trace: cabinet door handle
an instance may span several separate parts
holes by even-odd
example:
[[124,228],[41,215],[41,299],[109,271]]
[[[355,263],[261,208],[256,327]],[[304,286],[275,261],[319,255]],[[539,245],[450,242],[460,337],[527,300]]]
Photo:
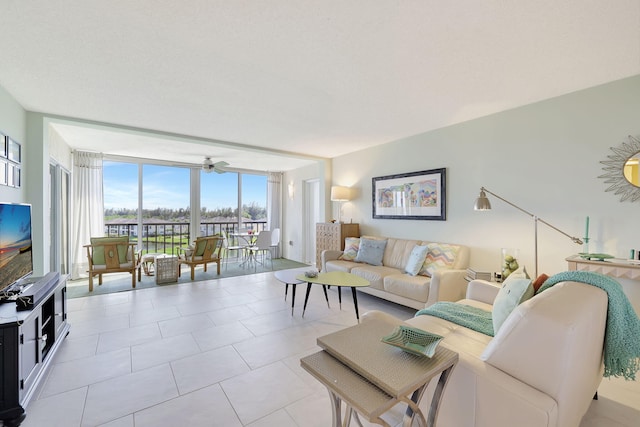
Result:
[[46,343],[48,337],[47,334],[43,334],[42,336],[37,339],[43,343]]

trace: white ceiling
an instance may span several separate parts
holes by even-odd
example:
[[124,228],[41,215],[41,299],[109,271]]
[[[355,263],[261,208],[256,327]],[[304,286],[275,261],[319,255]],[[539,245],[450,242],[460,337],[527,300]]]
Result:
[[[0,4],[0,83],[26,110],[165,133],[161,140],[143,135],[117,131],[103,134],[101,127],[75,128],[67,123],[56,128],[74,147],[136,157],[163,157],[196,164],[206,155],[243,169],[286,170],[308,162],[309,155],[329,158],[640,73],[640,0],[470,0],[448,1],[422,0],[266,0],[262,1],[168,0],[3,0]],[[244,155],[247,145],[262,150],[276,150],[276,156],[257,155],[255,149]],[[281,153],[299,153],[304,160],[294,159],[282,159]],[[166,138],[166,133],[195,138],[192,145],[187,138]]]

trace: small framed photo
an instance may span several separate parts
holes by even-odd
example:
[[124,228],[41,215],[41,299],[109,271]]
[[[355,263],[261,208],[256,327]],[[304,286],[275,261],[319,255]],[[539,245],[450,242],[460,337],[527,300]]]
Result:
[[0,185],[7,185],[7,163],[4,159],[0,159]]
[[17,166],[12,163],[7,163],[6,173],[7,181],[7,185],[11,187],[12,187],[16,186],[14,185],[15,167]]
[[19,163],[21,162],[21,147],[19,143],[8,137],[7,138],[7,149],[9,161],[10,160],[14,162]]
[[0,134],[0,158],[7,158],[8,153],[7,152],[7,139],[9,138],[2,134]]
[[441,220],[446,220],[446,168],[434,169],[372,178],[372,189],[373,219]]
[[19,188],[21,187],[21,168],[17,166],[15,166],[14,169],[14,187]]

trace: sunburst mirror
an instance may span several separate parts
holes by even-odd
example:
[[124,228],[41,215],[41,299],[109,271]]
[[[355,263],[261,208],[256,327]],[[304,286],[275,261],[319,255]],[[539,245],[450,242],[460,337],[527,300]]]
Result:
[[617,147],[611,147],[612,154],[607,156],[608,160],[602,161],[603,169],[606,173],[598,177],[603,178],[605,183],[612,184],[605,191],[614,193],[621,196],[620,201],[629,201],[634,202],[640,200],[640,180],[639,171],[640,149],[640,141],[629,135],[629,141],[623,143]]

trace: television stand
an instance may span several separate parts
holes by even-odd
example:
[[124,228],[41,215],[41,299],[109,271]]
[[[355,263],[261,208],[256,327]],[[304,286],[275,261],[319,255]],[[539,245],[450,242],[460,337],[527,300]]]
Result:
[[25,409],[45,376],[53,357],[69,332],[70,326],[67,321],[66,277],[54,272],[34,281],[33,285],[19,293],[15,302],[0,304],[0,419],[4,426],[18,427],[26,415]]

